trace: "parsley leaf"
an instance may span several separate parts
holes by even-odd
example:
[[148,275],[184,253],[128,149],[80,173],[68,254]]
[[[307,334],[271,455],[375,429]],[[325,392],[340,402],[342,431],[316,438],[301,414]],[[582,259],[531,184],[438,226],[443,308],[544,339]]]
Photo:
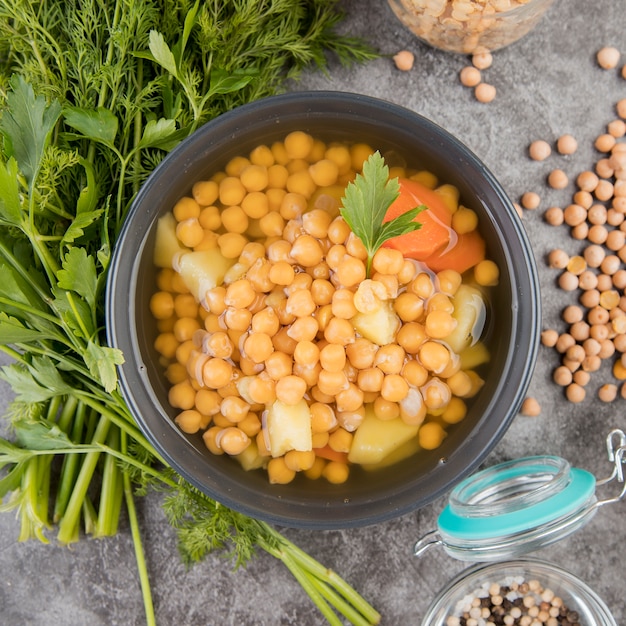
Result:
[[421,228],[421,223],[414,221],[416,216],[427,207],[423,205],[416,207],[389,221],[384,221],[388,208],[400,195],[400,186],[397,178],[389,180],[389,168],[378,151],[369,157],[363,166],[363,173],[357,175],[354,181],[347,186],[340,211],[341,215],[354,233],[362,241],[368,252],[367,266],[368,276],[372,258],[384,242],[394,237],[409,233]]

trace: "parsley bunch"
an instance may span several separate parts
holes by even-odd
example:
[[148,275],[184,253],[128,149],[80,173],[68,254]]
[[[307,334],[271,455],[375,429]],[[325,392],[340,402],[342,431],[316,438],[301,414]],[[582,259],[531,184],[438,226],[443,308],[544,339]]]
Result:
[[244,564],[260,547],[285,562],[331,624],[340,624],[336,610],[358,625],[376,622],[379,615],[351,588],[267,525],[224,508],[187,484],[162,462],[136,425],[117,387],[116,367],[124,356],[105,344],[103,294],[113,246],[128,209],[141,184],[167,152],[206,121],[238,105],[275,92],[307,65],[325,69],[328,50],[345,62],[366,60],[374,54],[363,42],[335,34],[333,29],[341,17],[334,0],[218,0],[204,3],[188,0],[0,0],[0,349],[14,361],[0,373],[16,395],[7,415],[12,438],[0,440],[0,510],[17,510],[21,525],[19,539],[37,538],[46,543],[53,527],[60,544],[74,542],[85,532],[99,537],[115,534],[122,506],[128,511],[149,625],[155,621],[135,506],[135,496],[155,488],[164,491],[164,506],[171,524],[178,530],[183,558],[194,561],[213,549],[230,547],[237,564]]

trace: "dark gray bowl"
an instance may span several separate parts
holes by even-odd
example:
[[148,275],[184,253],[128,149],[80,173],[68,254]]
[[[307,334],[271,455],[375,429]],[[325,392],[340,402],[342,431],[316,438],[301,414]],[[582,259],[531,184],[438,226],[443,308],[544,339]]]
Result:
[[[119,370],[122,392],[140,428],[171,466],[192,484],[223,504],[248,515],[286,526],[331,529],[360,526],[388,520],[424,506],[453,487],[462,478],[474,471],[504,434],[522,402],[532,374],[538,346],[540,313],[539,286],[532,252],[523,227],[510,200],[489,171],[465,146],[444,130],[414,112],[380,100],[354,94],[334,92],[304,92],[272,97],[236,109],[206,124],[169,154],[145,183],[134,202],[116,246],[107,288],[106,311],[109,344],[122,350],[126,360]],[[384,154],[396,153],[413,165],[426,168],[459,188],[464,203],[479,213],[481,230],[488,244],[488,254],[501,268],[501,281],[494,291],[487,329],[493,360],[484,374],[486,384],[474,399],[465,420],[451,428],[442,445],[434,451],[422,453],[382,471],[363,473],[356,468],[345,485],[331,485],[324,480],[310,481],[303,477],[285,486],[270,485],[264,472],[246,472],[228,456],[212,456],[205,448],[200,435],[187,436],[172,422],[175,411],[167,404],[167,386],[153,344],[157,329],[147,306],[156,284],[152,258],[156,221],[182,196],[190,192],[192,183],[221,169],[231,157],[245,153],[257,145],[280,139],[294,129],[305,130],[323,139],[367,141]]]

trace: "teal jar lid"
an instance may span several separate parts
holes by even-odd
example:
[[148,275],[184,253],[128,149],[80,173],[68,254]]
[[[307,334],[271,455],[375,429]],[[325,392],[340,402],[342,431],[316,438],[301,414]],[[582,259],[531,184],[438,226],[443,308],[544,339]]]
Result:
[[[437,529],[427,533],[414,544],[414,555],[419,556],[432,546],[441,545],[452,557],[466,561],[499,561],[517,557],[555,542],[573,533],[588,522],[602,506],[620,501],[626,497],[626,432],[615,428],[605,438],[609,461],[613,467],[611,475],[599,481],[586,470],[571,467],[568,461],[556,456],[532,456],[501,463],[476,473],[459,483],[450,494],[448,504],[438,518]],[[596,490],[610,483],[618,483],[621,491],[615,496],[598,500]]]
[[566,461],[557,457],[529,457],[501,464],[478,473],[461,482],[452,492],[449,503],[438,518],[439,533],[447,542],[493,540],[534,530],[575,515],[595,501],[596,477],[584,470],[570,467]]

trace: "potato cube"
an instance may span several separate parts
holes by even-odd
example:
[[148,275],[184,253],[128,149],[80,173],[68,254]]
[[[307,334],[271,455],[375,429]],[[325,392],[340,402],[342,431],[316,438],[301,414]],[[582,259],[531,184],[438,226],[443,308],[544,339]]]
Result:
[[224,277],[229,268],[233,265],[234,261],[223,256],[217,248],[205,250],[182,253],[175,262],[175,270],[179,272],[186,286],[199,302],[204,302],[207,291],[223,283]]
[[385,458],[417,435],[420,426],[406,424],[400,417],[390,420],[381,420],[375,415],[372,405],[367,405],[363,422],[355,432],[348,458],[350,462],[366,465],[381,463]]
[[153,262],[157,267],[166,268],[173,268],[174,259],[182,253],[189,252],[189,249],[182,245],[176,235],[176,220],[172,214],[168,213],[157,220],[156,237],[154,249]]
[[357,313],[351,320],[356,331],[361,335],[379,346],[386,345],[394,341],[395,336],[400,326],[400,320],[393,310],[392,301],[384,301],[378,309],[369,313]]
[[268,410],[265,425],[269,439],[269,448],[273,457],[279,457],[291,450],[308,451],[312,450],[311,414],[307,401],[303,399],[294,405],[288,405],[278,400],[274,402]]

